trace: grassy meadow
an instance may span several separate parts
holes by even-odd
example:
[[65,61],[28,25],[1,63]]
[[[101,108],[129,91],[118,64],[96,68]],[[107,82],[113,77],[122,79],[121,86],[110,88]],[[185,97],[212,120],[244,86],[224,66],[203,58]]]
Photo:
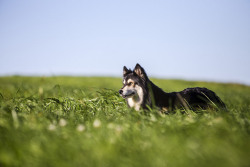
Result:
[[243,167],[250,166],[250,87],[237,84],[230,84],[199,82],[176,80],[152,79],[153,82],[167,92],[180,91],[188,87],[206,87],[216,92],[219,97],[224,101],[228,108],[228,112],[216,111],[202,111],[196,112],[188,111],[184,114],[178,111],[167,115],[155,110],[138,112],[128,108],[124,100],[116,93],[122,86],[122,78],[92,77],[33,77],[13,76],[11,77],[0,77],[0,166],[27,167],[83,166],[122,167],[138,166],[145,167]]

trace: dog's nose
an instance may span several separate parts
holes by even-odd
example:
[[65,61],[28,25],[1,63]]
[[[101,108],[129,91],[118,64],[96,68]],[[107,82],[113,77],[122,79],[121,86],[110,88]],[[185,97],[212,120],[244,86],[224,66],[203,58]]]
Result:
[[122,94],[123,92],[123,90],[121,88],[119,91],[119,94]]

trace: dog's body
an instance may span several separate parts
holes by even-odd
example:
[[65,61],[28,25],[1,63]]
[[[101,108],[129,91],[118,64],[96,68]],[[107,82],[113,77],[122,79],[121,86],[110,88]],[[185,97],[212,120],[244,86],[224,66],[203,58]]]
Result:
[[128,70],[124,65],[123,72],[123,87],[119,91],[121,96],[126,99],[128,106],[135,109],[135,110],[146,109],[149,107],[153,107],[155,106],[159,108],[163,111],[170,111],[176,109],[190,109],[194,110],[198,109],[217,108],[226,108],[225,104],[222,101],[214,92],[206,88],[198,88],[200,87],[192,88],[188,88],[180,92],[176,92],[168,93],[165,92],[150,81],[147,75],[142,67],[138,63],[133,70]]

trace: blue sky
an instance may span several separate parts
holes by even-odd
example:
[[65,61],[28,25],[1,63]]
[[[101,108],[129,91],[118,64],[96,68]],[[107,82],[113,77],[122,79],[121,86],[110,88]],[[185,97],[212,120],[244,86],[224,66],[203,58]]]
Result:
[[161,0],[144,1],[130,0],[123,1],[115,0],[86,1],[82,0],[66,1],[59,0],[15,1],[1,0],[0,7],[0,75],[86,75],[121,76],[123,65],[133,69],[136,63],[141,63],[150,77],[173,78],[227,82],[236,82],[250,84],[250,74],[249,70],[250,56],[250,1],[246,0],[189,0],[177,0],[173,1]]

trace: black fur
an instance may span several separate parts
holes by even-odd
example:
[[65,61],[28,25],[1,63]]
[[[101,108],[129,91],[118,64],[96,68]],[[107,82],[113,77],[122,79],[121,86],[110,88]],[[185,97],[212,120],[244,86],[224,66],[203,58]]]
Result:
[[143,90],[143,101],[141,105],[141,108],[145,109],[149,108],[147,106],[153,107],[155,106],[163,110],[169,111],[177,109],[188,109],[195,110],[200,109],[217,108],[221,108],[226,109],[225,105],[219,97],[212,91],[206,88],[201,88],[199,87],[183,89],[185,90],[178,92],[167,93],[158,87],[151,81],[149,79],[144,69],[137,63],[133,71],[129,69],[129,71],[124,65],[123,72],[123,77],[126,82],[129,78],[135,81]]

